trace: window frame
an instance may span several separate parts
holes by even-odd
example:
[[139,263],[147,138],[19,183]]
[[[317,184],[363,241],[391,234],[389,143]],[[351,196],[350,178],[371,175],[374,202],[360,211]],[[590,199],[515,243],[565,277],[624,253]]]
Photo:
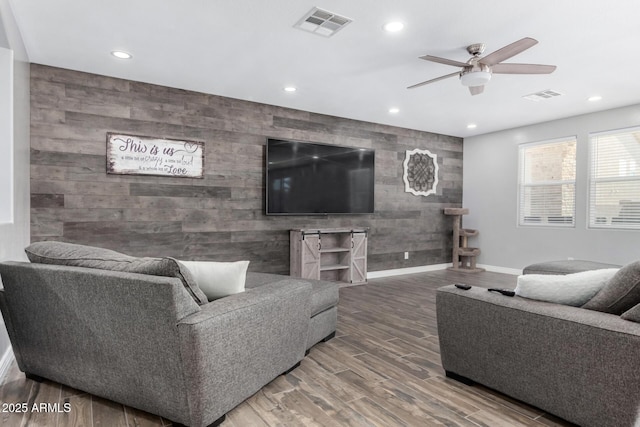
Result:
[[623,221],[617,224],[612,221],[609,223],[599,224],[594,220],[597,218],[594,205],[592,203],[595,199],[595,184],[605,182],[640,182],[640,175],[633,177],[627,176],[623,176],[600,178],[595,177],[595,147],[594,139],[600,136],[605,136],[618,134],[640,132],[640,126],[628,127],[588,133],[588,187],[586,208],[587,224],[587,229],[600,230],[615,230],[636,231],[640,230],[640,222],[635,224]]
[[[578,139],[576,134],[563,137],[543,140],[532,142],[522,143],[518,145],[518,171],[517,194],[517,217],[516,219],[517,227],[532,227],[553,228],[557,227],[564,228],[576,228],[576,208],[577,186],[578,158],[577,154],[578,144]],[[558,144],[564,142],[573,142],[576,147],[576,152],[574,162],[575,167],[573,180],[553,180],[538,182],[534,184],[530,184],[525,183],[525,159],[526,149],[546,145]],[[543,222],[540,217],[540,221],[524,221],[525,216],[522,211],[524,204],[524,188],[560,186],[569,184],[573,185],[573,212],[571,216],[571,221],[565,222],[561,221],[553,222],[549,222],[548,218]]]

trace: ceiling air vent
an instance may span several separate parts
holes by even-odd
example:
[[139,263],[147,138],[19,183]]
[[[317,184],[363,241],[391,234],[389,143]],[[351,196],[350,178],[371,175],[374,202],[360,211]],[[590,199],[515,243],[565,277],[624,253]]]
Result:
[[540,101],[563,95],[561,93],[551,90],[545,90],[538,92],[523,96],[523,98],[534,101]]
[[294,27],[316,34],[328,37],[333,35],[347,25],[353,21],[346,17],[321,9],[314,7],[297,22]]

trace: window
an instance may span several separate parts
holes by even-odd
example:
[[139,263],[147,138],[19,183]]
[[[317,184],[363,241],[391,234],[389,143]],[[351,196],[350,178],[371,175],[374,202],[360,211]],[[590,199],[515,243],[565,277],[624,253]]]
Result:
[[519,225],[556,226],[573,227],[575,222],[575,187],[576,165],[576,137],[555,140],[521,145],[519,149]]
[[593,228],[631,228],[640,229],[640,127],[590,135],[590,186],[589,209],[589,226]]

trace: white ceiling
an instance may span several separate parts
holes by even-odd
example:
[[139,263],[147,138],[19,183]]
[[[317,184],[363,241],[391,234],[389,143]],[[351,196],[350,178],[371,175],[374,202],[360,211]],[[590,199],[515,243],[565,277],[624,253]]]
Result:
[[[393,0],[182,0],[9,0],[32,62],[349,118],[463,137],[575,115],[640,103],[640,54],[640,1],[564,0],[509,1],[503,0]],[[469,56],[464,47],[477,42],[487,43],[486,54],[528,35],[540,43],[508,61],[557,65],[557,70],[551,75],[494,75],[482,95],[471,96],[455,77],[409,91],[406,86],[454,72],[457,68],[417,59],[426,53],[466,62]],[[349,17],[354,21],[329,39],[292,27],[313,5]],[[522,99],[524,95],[548,89],[560,92],[563,96],[539,102]],[[395,19],[405,23],[404,32],[387,34],[381,26]],[[117,60],[109,53],[118,48],[134,54],[131,60]],[[604,97],[599,103],[586,101],[592,94]],[[297,86],[295,94],[282,91],[285,85]],[[387,112],[392,106],[401,109],[396,115]],[[468,123],[477,123],[477,129],[467,129]]]

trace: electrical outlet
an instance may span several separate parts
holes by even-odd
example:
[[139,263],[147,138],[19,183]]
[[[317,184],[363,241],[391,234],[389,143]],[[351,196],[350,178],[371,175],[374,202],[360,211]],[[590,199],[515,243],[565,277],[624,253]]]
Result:
[[404,259],[407,260],[409,259],[409,252],[404,252]]

